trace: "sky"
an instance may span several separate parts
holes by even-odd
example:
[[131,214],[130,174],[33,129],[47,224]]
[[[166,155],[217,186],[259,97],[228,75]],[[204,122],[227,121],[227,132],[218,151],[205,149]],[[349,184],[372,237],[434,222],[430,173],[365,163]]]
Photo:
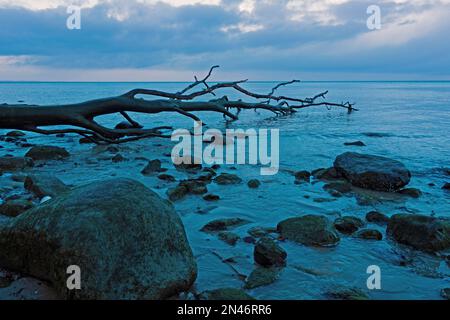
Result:
[[[221,69],[215,73],[213,80],[234,80],[238,79],[265,80],[450,80],[450,0],[249,0],[0,0],[0,81],[191,81],[194,74],[201,75],[213,65],[220,65]],[[372,15],[366,11],[371,4],[380,7],[380,29],[370,30],[366,22]],[[80,29],[69,29],[66,22],[70,15],[67,11],[69,6],[80,6]]]

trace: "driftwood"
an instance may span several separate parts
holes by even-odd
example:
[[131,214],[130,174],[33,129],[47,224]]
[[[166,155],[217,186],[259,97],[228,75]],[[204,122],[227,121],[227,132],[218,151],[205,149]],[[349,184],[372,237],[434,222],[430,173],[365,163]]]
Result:
[[[285,115],[293,113],[300,109],[318,106],[346,108],[349,112],[356,110],[351,103],[330,103],[323,100],[328,91],[319,94],[311,98],[303,99],[276,95],[276,92],[280,87],[299,82],[295,80],[278,84],[267,94],[258,94],[247,90],[241,86],[248,80],[210,84],[207,81],[218,66],[213,66],[205,77],[200,80],[196,77],[194,82],[179,92],[172,93],[148,89],[135,89],[119,96],[88,101],[75,104],[41,106],[20,104],[16,105],[8,104],[0,104],[0,129],[14,129],[28,131],[46,135],[66,133],[76,133],[98,144],[116,144],[151,137],[169,137],[162,132],[171,126],[146,129],[130,117],[127,112],[154,114],[165,112],[175,112],[200,122],[200,119],[192,112],[209,111],[221,113],[228,120],[237,120],[240,111],[245,109],[266,110],[278,115]],[[95,121],[96,116],[119,113],[130,123],[130,127],[124,129],[108,128]],[[207,101],[198,101],[194,99],[210,94],[216,96],[217,91],[224,88],[232,89],[245,96],[252,98],[257,102],[231,101],[226,96]],[[139,96],[153,96],[159,99],[151,100],[136,97]],[[49,126],[65,126],[60,129],[41,129]],[[205,88],[195,91],[200,85]]]

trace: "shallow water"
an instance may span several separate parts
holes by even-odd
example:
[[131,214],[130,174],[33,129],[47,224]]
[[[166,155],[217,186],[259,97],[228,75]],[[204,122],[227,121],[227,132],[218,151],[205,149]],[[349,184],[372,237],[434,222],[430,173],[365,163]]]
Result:
[[[450,193],[439,188],[449,179],[438,168],[450,167],[450,82],[308,82],[281,88],[280,94],[308,97],[324,90],[330,90],[327,100],[340,102],[350,100],[361,110],[348,115],[345,110],[319,108],[303,110],[292,116],[276,117],[266,112],[243,111],[238,122],[227,125],[231,128],[280,128],[280,172],[274,176],[260,176],[258,166],[237,166],[237,171],[224,165],[219,172],[236,173],[246,181],[255,178],[262,180],[262,186],[256,190],[250,190],[245,183],[238,186],[220,186],[212,184],[208,187],[211,193],[219,194],[222,199],[216,203],[207,203],[199,197],[190,196],[174,205],[184,222],[190,243],[197,258],[199,273],[196,285],[198,291],[226,286],[241,287],[242,283],[228,265],[224,264],[212,251],[224,258],[235,257],[237,271],[247,275],[253,270],[253,245],[240,240],[234,248],[212,236],[198,231],[205,223],[218,218],[239,216],[252,222],[232,231],[243,237],[252,226],[275,226],[280,221],[288,217],[310,213],[329,215],[331,220],[340,215],[355,215],[363,218],[367,212],[375,209],[390,215],[403,212],[413,212],[450,217]],[[450,286],[449,267],[440,259],[399,247],[388,240],[377,242],[359,240],[343,236],[340,243],[336,248],[322,249],[310,248],[285,241],[280,244],[288,252],[288,264],[277,281],[271,285],[248,291],[254,296],[261,299],[321,299],[327,288],[338,285],[353,286],[366,290],[366,268],[370,265],[380,265],[382,272],[382,290],[369,291],[371,298],[394,299],[439,299],[439,289]],[[403,198],[362,206],[352,197],[338,198],[331,202],[314,202],[318,198],[333,199],[322,187],[323,183],[295,185],[289,170],[310,170],[331,166],[335,157],[346,150],[387,156],[401,161],[411,170],[413,177],[409,186],[421,189],[424,194],[419,199]],[[30,135],[29,142],[58,145],[68,148],[73,155],[69,161],[62,163],[54,162],[33,170],[52,172],[66,183],[76,185],[92,180],[120,176],[132,177],[144,183],[163,196],[170,184],[159,181],[154,177],[144,177],[139,173],[145,165],[145,161],[128,161],[121,164],[99,159],[97,164],[87,160],[104,156],[90,145],[79,145],[76,135],[59,138]],[[0,103],[15,103],[20,100],[30,104],[47,104],[68,103],[116,95],[136,87],[142,87],[173,91],[177,91],[186,84],[178,83],[0,83]],[[160,138],[120,145],[122,155],[130,159],[142,156],[162,159],[169,172],[179,178],[185,178],[185,174],[175,171],[168,157],[162,155],[171,151],[173,144]],[[149,126],[171,125],[175,127],[193,127],[190,120],[178,115],[163,114],[156,116],[135,116],[138,121]],[[200,115],[210,128],[224,129],[226,125],[220,115],[209,113]],[[27,150],[0,141],[4,148],[0,150],[0,155],[9,154],[23,155]],[[246,87],[258,92],[269,92],[274,83],[248,83]],[[362,140],[367,147],[344,146],[344,142]],[[101,119],[105,124],[114,125],[120,119],[108,116]],[[409,266],[400,266],[401,254],[414,261]],[[369,225],[380,230],[385,237],[385,228]],[[8,179],[6,175],[0,178],[2,184]],[[227,91],[223,92],[233,98],[238,97]],[[431,182],[437,185],[430,187]]]

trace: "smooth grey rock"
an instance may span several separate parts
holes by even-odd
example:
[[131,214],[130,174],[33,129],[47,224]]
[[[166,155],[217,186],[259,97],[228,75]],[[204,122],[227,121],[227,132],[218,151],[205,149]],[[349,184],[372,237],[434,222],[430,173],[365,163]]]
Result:
[[53,146],[48,146],[42,145],[38,146],[34,146],[24,155],[36,161],[44,160],[61,160],[66,158],[70,156],[69,152],[64,148]]
[[234,174],[222,173],[214,179],[215,183],[219,184],[220,185],[227,185],[240,184],[242,181],[242,179],[238,177],[238,176]]
[[356,217],[352,216],[345,216],[343,217],[337,218],[334,222],[334,227],[341,233],[349,235],[354,233],[355,232],[364,225],[364,222],[360,219]]

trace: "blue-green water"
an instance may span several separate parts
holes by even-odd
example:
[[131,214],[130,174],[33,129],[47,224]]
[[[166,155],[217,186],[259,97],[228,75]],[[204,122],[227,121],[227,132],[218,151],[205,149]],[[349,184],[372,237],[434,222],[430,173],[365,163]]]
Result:
[[[280,173],[271,177],[259,177],[259,166],[237,166],[237,171],[223,166],[222,172],[234,172],[246,180],[257,178],[264,182],[259,189],[250,191],[245,184],[235,187],[211,185],[209,190],[223,198],[215,205],[207,204],[199,197],[188,197],[175,205],[182,218],[199,265],[199,274],[196,286],[197,291],[226,286],[242,287],[242,283],[228,266],[224,264],[211,252],[216,251],[224,258],[235,257],[236,267],[241,273],[249,274],[254,267],[252,255],[253,245],[241,241],[233,248],[214,237],[198,231],[205,223],[218,218],[239,216],[253,222],[235,230],[242,238],[252,226],[274,226],[284,218],[307,213],[326,214],[333,218],[340,214],[364,217],[367,212],[375,209],[390,215],[403,212],[413,212],[450,217],[450,194],[439,188],[449,179],[438,168],[450,167],[450,82],[308,82],[281,88],[280,93],[293,96],[308,97],[325,90],[330,90],[327,101],[353,101],[361,111],[348,115],[345,110],[320,108],[302,110],[293,116],[277,117],[265,112],[243,111],[239,121],[228,125],[232,128],[280,128]],[[331,286],[342,285],[366,289],[366,268],[370,265],[380,265],[382,272],[382,290],[368,292],[372,298],[393,299],[439,299],[439,289],[450,286],[449,267],[439,259],[412,251],[413,265],[403,266],[399,264],[400,254],[406,254],[389,240],[374,242],[342,237],[341,243],[334,249],[314,249],[287,242],[280,243],[288,253],[288,264],[277,281],[271,285],[248,291],[257,298],[292,299],[321,299],[325,290]],[[413,176],[410,186],[421,189],[424,195],[418,199],[405,198],[394,201],[383,201],[367,206],[358,205],[354,197],[343,197],[331,202],[317,203],[314,199],[331,197],[322,189],[323,183],[296,185],[287,170],[309,170],[330,166],[337,155],[349,150],[386,156],[402,161],[412,172]],[[0,103],[56,104],[76,102],[121,94],[135,87],[152,88],[175,92],[187,85],[180,83],[0,83]],[[66,164],[50,164],[36,170],[51,172],[67,183],[78,184],[115,175],[138,179],[164,196],[168,186],[155,178],[143,177],[140,173],[145,163],[134,161],[114,164],[109,161],[101,161],[97,164],[85,161],[101,157],[88,145],[79,145],[77,137],[54,138],[31,135],[28,142],[60,145],[70,149],[74,156]],[[169,152],[174,144],[160,139],[135,142],[121,146],[123,154],[131,159],[140,156],[163,159],[170,174],[183,178],[182,174],[172,169],[169,158],[164,158],[163,154]],[[149,126],[171,125],[175,127],[192,127],[191,121],[179,115],[168,113],[157,115],[136,115],[137,120]],[[225,129],[225,123],[221,115],[206,113],[198,115],[212,128]],[[275,83],[259,82],[246,84],[245,88],[264,93],[268,93]],[[2,142],[1,154],[23,154],[27,151]],[[344,142],[361,140],[368,146],[360,148],[344,146]],[[120,120],[116,117],[106,116],[101,121],[112,126]],[[235,94],[225,90],[229,98],[239,98]],[[304,272],[312,268],[317,275]],[[380,229],[385,236],[384,228],[372,226]],[[198,214],[199,209],[208,213]],[[377,133],[375,137],[366,133]]]

